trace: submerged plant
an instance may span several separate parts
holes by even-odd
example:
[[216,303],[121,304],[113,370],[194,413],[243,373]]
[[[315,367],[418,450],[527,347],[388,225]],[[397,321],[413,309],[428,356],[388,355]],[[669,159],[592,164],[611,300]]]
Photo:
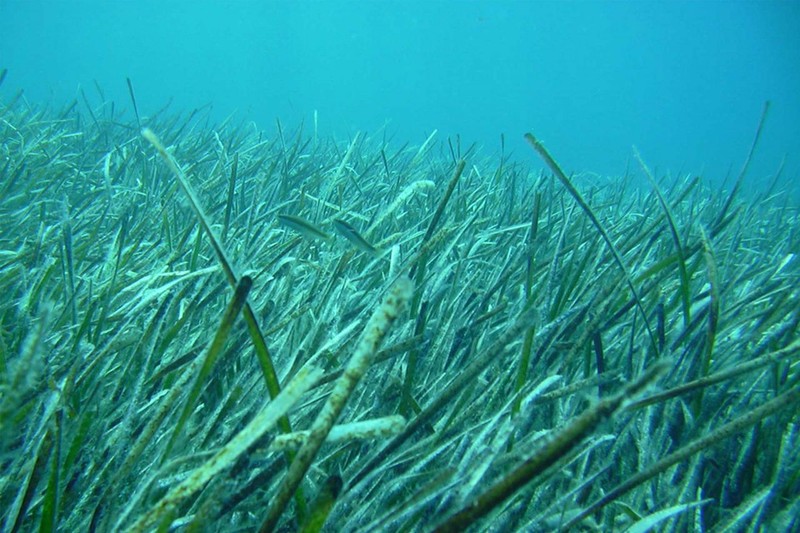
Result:
[[429,137],[420,148],[396,147],[364,134],[342,143],[278,127],[275,136],[231,121],[213,125],[199,111],[127,118],[83,95],[81,104],[58,110],[36,108],[19,99],[0,105],[0,404],[0,517],[4,531],[240,531],[292,529],[307,531],[613,530],[792,530],[800,527],[798,432],[800,328],[800,212],[776,193],[744,196],[741,176],[728,194],[714,191],[701,178],[653,177],[642,160],[642,181],[629,177],[588,184],[567,175],[534,135],[525,138],[545,162],[549,172],[531,171],[530,155],[492,157]]

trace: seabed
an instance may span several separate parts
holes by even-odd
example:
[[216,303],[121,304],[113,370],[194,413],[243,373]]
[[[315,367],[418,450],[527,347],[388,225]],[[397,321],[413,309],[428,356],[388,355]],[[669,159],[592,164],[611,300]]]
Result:
[[651,531],[800,531],[799,426],[800,222],[797,205],[786,200],[777,183],[759,195],[742,193],[745,170],[726,192],[710,188],[700,176],[654,177],[642,162],[636,175],[588,182],[565,174],[556,162],[558,150],[527,134],[524,149],[489,157],[432,136],[421,146],[401,146],[378,135],[359,134],[342,143],[301,128],[267,134],[251,124],[211,123],[204,110],[131,119],[107,103],[92,108],[86,99],[60,110],[37,108],[18,96],[0,105],[0,514],[4,531]]

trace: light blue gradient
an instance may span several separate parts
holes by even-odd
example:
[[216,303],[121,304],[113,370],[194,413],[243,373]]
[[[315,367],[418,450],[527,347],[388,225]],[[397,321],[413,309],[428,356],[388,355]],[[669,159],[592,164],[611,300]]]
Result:
[[289,128],[304,120],[308,128],[316,109],[321,133],[346,137],[357,131],[378,132],[383,126],[396,144],[420,144],[434,128],[442,139],[459,134],[463,145],[478,141],[487,155],[498,151],[501,132],[506,136],[506,151],[540,165],[521,137],[526,130],[540,137],[568,171],[618,175],[625,171],[635,144],[649,165],[660,173],[701,173],[714,184],[739,171],[751,143],[764,100],[773,102],[760,148],[748,177],[751,183],[768,181],[786,156],[785,179],[797,179],[800,169],[800,2],[743,2],[462,2],[342,2],[0,1],[0,68],[9,68],[0,98],[7,99],[20,88],[32,103],[65,102],[75,97],[81,86],[94,103],[100,102],[93,80],[117,106],[130,107],[125,77],[133,79],[141,114],[152,114],[172,98],[173,110],[188,110],[212,102],[217,120],[233,113],[272,134],[277,116]]

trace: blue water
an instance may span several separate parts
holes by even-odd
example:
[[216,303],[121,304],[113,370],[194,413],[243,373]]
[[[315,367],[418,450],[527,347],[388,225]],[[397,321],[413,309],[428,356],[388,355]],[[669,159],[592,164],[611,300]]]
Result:
[[154,113],[170,100],[176,112],[212,103],[216,120],[233,114],[272,134],[277,117],[289,129],[303,120],[310,132],[316,110],[320,134],[332,134],[344,139],[357,131],[386,133],[397,144],[420,144],[435,128],[441,141],[459,134],[463,146],[478,141],[488,156],[499,151],[501,134],[505,135],[506,152],[540,165],[521,137],[528,130],[540,137],[568,171],[617,175],[625,172],[635,144],[648,164],[661,174],[700,173],[715,183],[738,173],[751,143],[765,99],[773,102],[761,144],[748,176],[750,183],[766,183],[786,158],[783,174],[788,182],[800,175],[800,2],[501,2],[497,1],[357,2],[14,1],[0,0],[0,67],[9,69],[0,97],[5,100],[21,88],[31,103],[70,102],[82,87],[93,104],[101,103],[94,81],[118,107],[130,107],[125,78],[131,77],[142,116]]

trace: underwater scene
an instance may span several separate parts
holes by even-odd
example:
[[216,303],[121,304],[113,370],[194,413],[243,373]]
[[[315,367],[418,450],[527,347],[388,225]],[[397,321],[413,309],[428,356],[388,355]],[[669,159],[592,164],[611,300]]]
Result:
[[[228,10],[215,3],[163,2],[0,2],[0,441],[0,530],[4,532],[395,532],[649,532],[800,532],[800,68],[800,36],[788,36],[800,18],[800,8],[790,2],[683,3],[655,2],[233,2]],[[706,64],[685,58],[725,57],[717,81],[672,101],[659,73],[672,68],[678,93]],[[647,37],[654,19],[676,22],[691,17],[684,56],[664,50],[658,37]],[[575,54],[615,71],[595,86],[578,81],[555,64]],[[651,70],[618,70],[628,48],[664,56]],[[529,38],[549,57],[509,52],[505,44]],[[694,47],[738,34],[746,20],[751,34],[723,49]],[[651,79],[654,97],[638,103],[632,95],[636,77]],[[456,54],[434,30],[464,34]],[[243,67],[234,84],[222,74],[228,62]],[[377,33],[401,31],[404,41],[389,46]],[[712,100],[723,102],[709,112],[680,114]],[[248,56],[265,34],[267,58]],[[190,44],[201,38],[210,54],[192,55]],[[395,86],[398,69],[421,77]],[[555,35],[586,39],[573,50]],[[762,64],[727,60],[769,54]],[[609,104],[607,92],[620,85],[619,103]],[[265,106],[261,91],[274,91],[275,106]],[[325,70],[325,76],[299,72],[301,65]],[[510,93],[486,93],[508,80]],[[455,111],[449,102],[463,98],[472,103]]]

